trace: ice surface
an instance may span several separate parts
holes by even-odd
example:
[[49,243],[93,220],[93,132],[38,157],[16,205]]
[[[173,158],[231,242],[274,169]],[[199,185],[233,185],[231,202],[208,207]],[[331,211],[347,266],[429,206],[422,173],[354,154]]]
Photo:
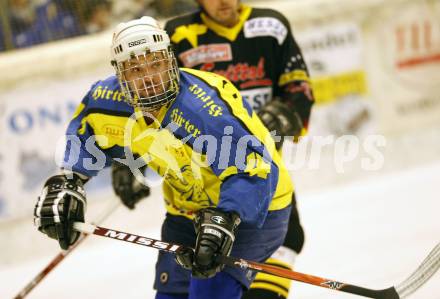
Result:
[[[390,173],[339,187],[312,193],[299,194],[298,203],[307,236],[305,247],[296,264],[297,271],[372,288],[384,288],[398,283],[409,275],[440,240],[440,203],[438,189],[440,185],[440,162],[400,172]],[[155,259],[157,254],[156,250],[93,236],[83,244],[40,284],[27,298],[153,298],[154,292],[152,288]],[[50,254],[0,269],[0,298],[11,298],[55,256]],[[122,209],[105,226],[123,230],[128,227],[133,233],[159,238],[159,220],[146,227],[130,227],[131,213]],[[290,298],[330,298],[361,298],[305,284],[294,282]],[[410,298],[416,299],[440,299],[440,274],[436,273],[429,282]],[[134,217],[150,210],[142,206],[133,212]],[[160,215],[164,209],[158,207]]]

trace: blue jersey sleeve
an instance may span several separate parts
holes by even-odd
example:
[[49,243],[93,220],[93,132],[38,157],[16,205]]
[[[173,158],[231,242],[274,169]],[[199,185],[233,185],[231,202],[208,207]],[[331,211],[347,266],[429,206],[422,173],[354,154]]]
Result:
[[93,129],[87,121],[87,117],[92,110],[90,107],[91,93],[96,83],[83,99],[76,111],[68,126],[66,134],[66,145],[62,167],[62,168],[82,174],[89,177],[94,176],[102,169],[110,165],[112,160],[111,153],[109,150],[103,150],[99,145],[99,140],[100,136],[95,136]]
[[234,211],[239,213],[243,222],[251,225],[260,226],[264,223],[268,210],[271,201],[275,192],[278,180],[278,168],[273,162],[264,145],[256,136],[246,129],[245,125],[234,119],[229,119],[228,124],[234,131],[231,136],[223,136],[220,140],[216,155],[211,166],[214,172],[222,181],[220,192],[220,200],[217,207],[225,211]]
[[269,133],[247,103],[242,100],[237,89],[228,81],[222,77],[190,71],[197,75],[208,77],[211,80],[191,82],[188,89],[193,95],[188,95],[188,97],[196,95],[196,100],[205,103],[199,110],[198,116],[202,130],[203,138],[198,138],[193,145],[195,151],[204,153],[213,172],[221,181],[218,208],[227,211],[234,211],[239,213],[243,222],[255,226],[262,226],[264,222],[272,199],[275,193],[278,184],[279,170],[277,165],[273,160],[267,147],[268,135],[274,150],[274,145]]

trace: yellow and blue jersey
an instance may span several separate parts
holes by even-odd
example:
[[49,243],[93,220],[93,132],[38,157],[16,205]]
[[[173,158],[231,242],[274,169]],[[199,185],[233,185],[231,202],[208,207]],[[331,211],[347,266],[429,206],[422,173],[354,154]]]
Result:
[[293,187],[287,171],[275,147],[272,137],[248,104],[242,100],[240,93],[228,80],[217,74],[182,68],[180,72],[179,92],[177,98],[169,104],[162,107],[154,122],[148,125],[141,111],[128,105],[125,101],[116,77],[112,76],[93,85],[81,103],[67,129],[68,140],[63,167],[90,177],[96,175],[100,168],[110,165],[112,159],[124,157],[124,148],[142,157],[148,166],[164,178],[163,189],[167,211],[173,215],[180,215],[191,218],[196,211],[203,208],[215,206],[225,211],[234,211],[239,213],[243,222],[258,226],[263,224],[268,211],[283,209],[290,204]]

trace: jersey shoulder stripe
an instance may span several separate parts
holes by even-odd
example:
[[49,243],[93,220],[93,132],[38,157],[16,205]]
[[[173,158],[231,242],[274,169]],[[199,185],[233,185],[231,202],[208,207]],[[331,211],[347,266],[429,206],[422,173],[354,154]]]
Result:
[[[199,80],[205,84],[215,92],[217,97],[215,97],[219,99],[228,107],[234,106],[231,112],[236,112],[240,111],[240,115],[244,111],[247,117],[251,117],[253,112],[251,108],[248,103],[242,100],[241,95],[238,89],[226,78],[220,75],[214,73],[193,69],[185,68],[181,68],[181,70],[194,76]],[[233,113],[230,113],[235,116],[237,116]]]
[[250,134],[255,136],[264,146],[268,148],[269,152],[272,152],[274,146],[272,138],[266,127],[261,122],[257,115],[253,111],[248,103],[242,99],[240,93],[232,83],[224,77],[214,73],[207,72],[191,69],[187,69],[183,68],[184,71],[196,76],[208,86],[214,89],[217,94],[218,98],[222,101],[223,105],[227,108],[228,112],[240,126]]
[[[224,93],[220,93],[218,88],[227,83],[232,85],[226,78],[212,73],[191,69],[181,68],[181,78],[180,89],[178,97],[169,110],[169,115],[174,122],[180,123],[184,122],[188,124],[188,129],[191,124],[198,130],[194,137],[198,135],[216,135],[221,136],[224,127],[229,126],[239,128],[247,129],[230,109],[224,99],[224,97],[237,98],[238,102],[242,102],[239,92],[234,87],[229,94]],[[244,110],[246,114],[251,115],[252,111],[250,107],[246,107],[249,109]],[[191,130],[190,134],[195,132]]]

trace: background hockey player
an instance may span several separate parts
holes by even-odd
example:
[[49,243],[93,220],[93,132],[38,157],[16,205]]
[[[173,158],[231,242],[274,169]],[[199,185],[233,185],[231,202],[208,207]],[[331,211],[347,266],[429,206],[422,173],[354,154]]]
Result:
[[[293,188],[287,171],[268,131],[231,82],[216,74],[190,69],[178,69],[168,36],[151,17],[144,17],[116,26],[111,48],[112,62],[117,74],[94,84],[81,103],[67,129],[67,144],[63,166],[64,172],[48,179],[35,207],[35,223],[40,231],[57,240],[63,249],[69,248],[78,238],[79,234],[72,229],[73,222],[85,220],[86,200],[83,184],[114,159],[124,157],[135,174],[146,164],[164,178],[163,190],[167,213],[162,229],[162,240],[193,247],[195,251],[179,252],[176,263],[174,255],[160,252],[156,267],[156,298],[242,298],[243,287],[248,288],[254,277],[253,273],[237,268],[224,267],[215,261],[215,254],[230,255],[263,262],[282,244],[286,234]],[[145,211],[146,216],[153,211]]]
[[[303,134],[308,122],[313,100],[309,82],[308,72],[300,50],[293,37],[289,23],[283,15],[274,10],[253,8],[240,4],[238,0],[197,0],[202,11],[189,15],[175,18],[166,23],[165,29],[171,38],[179,65],[213,72],[223,75],[236,85],[244,99],[256,110],[269,131],[276,131],[276,136],[296,136]],[[304,235],[293,194],[292,203],[292,214],[290,218],[288,233],[283,247],[267,263],[291,267],[297,254],[301,251],[304,241]],[[245,298],[272,298],[287,297],[291,281],[259,273],[250,292],[246,293]],[[149,188],[145,187],[135,189],[131,187],[136,183],[129,169],[116,162],[112,168],[114,189],[124,202],[128,202],[134,205]],[[277,148],[281,147],[284,137],[277,144]]]

